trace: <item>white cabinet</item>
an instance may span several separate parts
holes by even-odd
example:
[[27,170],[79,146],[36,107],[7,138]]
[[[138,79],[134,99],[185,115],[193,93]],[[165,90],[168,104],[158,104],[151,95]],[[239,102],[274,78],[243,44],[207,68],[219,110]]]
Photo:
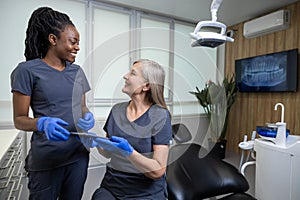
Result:
[[299,188],[300,182],[300,136],[294,136],[290,135],[287,139],[287,143],[285,147],[280,147],[269,141],[264,140],[260,138],[255,140],[254,147],[255,152],[256,150],[256,167],[255,190],[255,197],[260,200],[300,200],[300,192]]

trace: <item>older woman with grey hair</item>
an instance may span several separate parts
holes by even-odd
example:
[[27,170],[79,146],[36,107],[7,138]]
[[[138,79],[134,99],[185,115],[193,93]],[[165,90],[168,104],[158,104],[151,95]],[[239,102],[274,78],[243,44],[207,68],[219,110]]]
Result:
[[151,60],[142,59],[133,63],[132,67],[126,75],[124,75],[125,84],[122,91],[132,99],[128,102],[124,102],[114,105],[105,124],[104,129],[107,134],[108,139],[98,138],[89,143],[89,147],[97,147],[99,152],[106,157],[111,158],[107,165],[107,169],[101,184],[99,188],[94,193],[92,199],[155,199],[162,200],[167,198],[167,193],[165,175],[169,146],[172,140],[171,117],[166,105],[164,98],[164,87],[165,73],[162,67],[157,63]]

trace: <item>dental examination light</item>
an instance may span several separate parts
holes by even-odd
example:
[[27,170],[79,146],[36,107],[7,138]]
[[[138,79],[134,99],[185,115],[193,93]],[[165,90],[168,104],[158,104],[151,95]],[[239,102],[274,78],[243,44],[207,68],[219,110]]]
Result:
[[209,47],[214,48],[226,42],[232,42],[235,40],[234,39],[226,35],[226,25],[217,21],[217,12],[219,7],[223,0],[213,0],[211,6],[211,17],[212,17],[211,21],[202,21],[198,22],[194,31],[194,32],[190,33],[191,36],[193,40],[191,45],[192,47],[201,46]]

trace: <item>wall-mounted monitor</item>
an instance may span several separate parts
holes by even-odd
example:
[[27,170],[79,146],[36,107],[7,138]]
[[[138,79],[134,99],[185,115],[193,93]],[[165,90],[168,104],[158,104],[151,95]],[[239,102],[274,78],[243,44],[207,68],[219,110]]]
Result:
[[297,92],[297,79],[298,57],[298,49],[289,50],[273,53],[258,56],[235,60],[236,81],[240,92]]

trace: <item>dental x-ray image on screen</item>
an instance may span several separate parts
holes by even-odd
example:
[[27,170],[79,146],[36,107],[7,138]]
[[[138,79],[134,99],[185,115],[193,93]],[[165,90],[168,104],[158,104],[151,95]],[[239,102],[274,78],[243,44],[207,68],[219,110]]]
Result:
[[241,59],[235,61],[236,79],[237,84],[240,92],[279,92],[290,91],[295,92],[297,89],[297,77],[298,55],[298,49],[293,49],[291,50],[285,51],[252,57]]

